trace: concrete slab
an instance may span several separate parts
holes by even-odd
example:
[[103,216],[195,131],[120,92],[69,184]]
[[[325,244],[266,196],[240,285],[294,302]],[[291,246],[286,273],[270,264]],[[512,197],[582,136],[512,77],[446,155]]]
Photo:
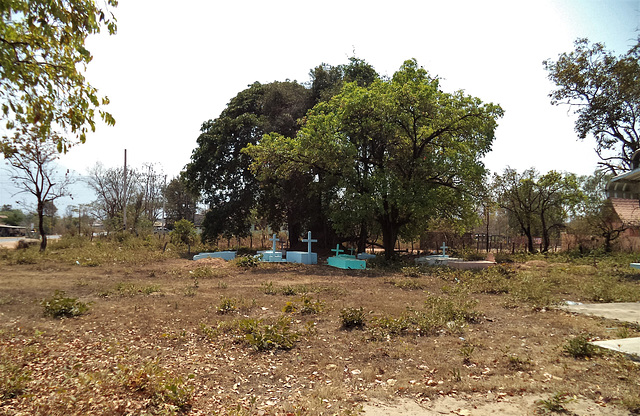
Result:
[[[636,324],[640,324],[640,303],[618,303],[596,304],[582,304],[573,302],[569,302],[570,304],[560,306],[561,309],[571,312],[603,317],[608,319],[612,319]],[[640,361],[640,338],[629,338],[599,341],[594,341],[590,344],[628,354],[632,360]]]
[[595,341],[591,342],[591,344],[604,348],[624,353],[633,356],[632,358],[637,361],[640,360],[640,338],[636,337],[637,338],[628,338],[612,340],[599,341]]
[[580,313],[590,315],[598,316],[610,319],[614,319],[635,324],[640,324],[640,303],[637,302],[633,303],[629,302],[627,303],[613,303],[591,304],[582,304],[562,305],[558,308],[571,312]]

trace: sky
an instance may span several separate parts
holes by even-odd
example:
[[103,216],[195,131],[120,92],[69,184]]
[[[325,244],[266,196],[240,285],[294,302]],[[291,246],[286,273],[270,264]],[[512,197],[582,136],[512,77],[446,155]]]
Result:
[[[116,126],[98,125],[85,144],[74,146],[59,162],[82,176],[99,161],[106,167],[122,166],[125,148],[130,168],[152,163],[172,179],[188,164],[203,122],[217,118],[230,100],[254,81],[265,83],[287,79],[308,82],[310,69],[320,64],[343,65],[354,55],[369,62],[381,75],[392,75],[405,60],[413,58],[430,73],[441,78],[441,88],[448,93],[461,89],[483,101],[500,104],[506,113],[500,120],[492,150],[483,160],[490,171],[499,173],[508,166],[521,171],[533,166],[542,173],[554,169],[583,175],[594,172],[597,162],[593,140],[577,141],[573,117],[566,106],[551,106],[548,94],[554,89],[541,62],[547,59],[556,59],[560,53],[572,51],[575,39],[585,37],[594,42],[601,42],[618,55],[625,53],[640,36],[640,0],[540,0],[530,1],[440,0],[378,2],[349,0],[313,2],[272,0],[267,1],[146,0],[121,0],[115,11],[119,31],[114,37],[105,33],[88,38],[87,45],[94,57],[85,74],[89,82],[112,101],[106,109],[116,118]],[[25,197],[15,196],[6,170],[0,173],[0,205]],[[91,202],[93,194],[77,186],[74,200],[61,201],[61,205]]]

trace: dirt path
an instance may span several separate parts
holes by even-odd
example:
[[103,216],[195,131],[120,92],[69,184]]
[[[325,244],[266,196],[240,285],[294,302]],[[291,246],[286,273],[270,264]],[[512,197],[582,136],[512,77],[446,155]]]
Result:
[[[536,405],[536,401],[549,398],[537,395],[513,396],[486,394],[470,396],[464,398],[442,397],[430,402],[419,404],[414,401],[406,399],[398,400],[392,403],[371,402],[366,404],[363,408],[365,416],[421,416],[444,415],[475,416],[485,416],[492,415],[511,416],[534,415],[539,406]],[[563,405],[568,415],[587,416],[611,415],[616,416],[628,415],[631,413],[604,402],[597,403],[584,398],[579,397]]]

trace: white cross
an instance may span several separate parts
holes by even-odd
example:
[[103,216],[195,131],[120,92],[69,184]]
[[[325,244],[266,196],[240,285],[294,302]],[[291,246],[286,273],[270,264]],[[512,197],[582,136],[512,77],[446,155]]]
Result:
[[308,244],[308,253],[311,253],[311,243],[319,241],[316,239],[312,239],[311,236],[311,231],[308,231],[308,235],[307,239],[302,239],[302,242],[307,242]]
[[445,256],[446,254],[446,249],[448,248],[450,248],[445,245],[445,242],[443,242],[443,244],[441,248],[442,250],[442,256]]
[[276,242],[281,240],[277,239],[279,238],[276,238],[276,234],[274,233],[272,238],[268,239],[273,242],[272,250],[275,254],[276,250]]

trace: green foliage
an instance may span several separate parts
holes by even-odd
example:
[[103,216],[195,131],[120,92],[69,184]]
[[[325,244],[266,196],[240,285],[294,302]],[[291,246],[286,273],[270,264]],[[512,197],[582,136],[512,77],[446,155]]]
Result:
[[234,312],[238,309],[238,300],[234,298],[228,298],[223,296],[217,308],[217,313],[222,314],[226,314]]
[[420,267],[418,266],[406,266],[401,268],[401,270],[402,274],[406,277],[419,277],[422,275],[422,271]]
[[174,406],[180,411],[185,411],[190,408],[194,390],[193,386],[187,384],[183,377],[177,377],[160,367],[156,361],[149,361],[139,366],[133,367],[122,364],[118,365],[118,369],[116,375],[121,384],[126,388],[137,393],[147,396],[153,405],[168,404]]
[[44,315],[55,318],[68,317],[73,317],[81,315],[87,312],[89,308],[87,304],[77,300],[77,298],[65,297],[65,291],[56,290],[53,296],[42,300],[41,304],[44,309]]
[[404,280],[395,281],[394,284],[397,287],[404,290],[421,290],[425,288],[424,284],[421,282],[417,280],[413,279],[402,279]]
[[346,329],[361,328],[365,326],[365,315],[363,307],[357,308],[348,307],[344,308],[340,311],[340,316],[342,328]]
[[640,77],[640,36],[637,43],[624,55],[616,57],[601,43],[590,44],[588,39],[576,39],[574,51],[561,54],[556,61],[549,60],[544,62],[545,69],[549,72],[549,79],[557,85],[557,89],[551,92],[552,104],[569,104],[578,116],[575,127],[581,140],[592,134],[596,141],[596,151],[601,160],[600,164],[614,172],[632,169],[631,155],[640,147],[640,133],[637,115],[640,110],[640,91],[637,87],[637,81]]
[[174,223],[174,229],[170,233],[170,237],[173,244],[179,244],[190,245],[195,242],[197,237],[197,233],[193,224],[193,223],[185,219],[181,219]]
[[16,226],[20,226],[26,218],[25,214],[19,209],[11,209],[11,205],[4,205],[0,211],[0,215],[6,216],[8,218],[0,220],[0,222],[3,222],[8,225]]
[[397,236],[414,236],[415,229],[425,227],[429,219],[440,216],[469,221],[475,216],[472,198],[466,196],[477,194],[486,170],[479,159],[490,150],[497,118],[503,114],[498,105],[484,104],[478,99],[459,92],[449,94],[440,90],[438,78],[431,76],[414,61],[410,59],[388,80],[377,79],[368,86],[360,86],[356,83],[346,84],[338,95],[315,106],[307,115],[305,124],[295,138],[277,134],[264,135],[259,145],[248,145],[246,151],[254,160],[252,168],[261,180],[294,176],[303,173],[322,174],[324,188],[329,196],[327,208],[335,230],[340,233],[347,233],[355,227],[381,230],[386,257],[391,259]]
[[567,341],[567,342],[563,347],[563,351],[567,354],[577,359],[582,358],[589,358],[597,355],[599,351],[597,347],[589,343],[589,338],[583,334],[578,336]]
[[[108,9],[101,10],[95,2],[69,1],[16,0],[3,5],[0,15],[0,94],[2,101],[1,119],[4,123],[4,137],[0,144],[6,155],[10,154],[22,140],[28,130],[40,139],[55,142],[59,151],[66,151],[70,143],[67,138],[72,135],[84,144],[87,132],[94,131],[96,112],[110,126],[116,122],[110,114],[99,109],[109,103],[108,98],[99,96],[96,89],[89,84],[81,70],[93,59],[90,53],[84,46],[88,36],[99,32],[104,25],[112,35],[116,30],[115,19]],[[117,7],[117,0],[108,0],[105,5]]]
[[237,267],[245,269],[255,268],[259,266],[260,262],[260,261],[257,257],[250,255],[246,255],[248,256],[243,256],[237,257],[234,261],[234,263]]
[[281,316],[273,325],[267,324],[262,325],[260,321],[251,322],[247,321],[242,325],[245,332],[245,341],[253,348],[258,351],[265,351],[277,349],[288,350],[293,347],[299,335],[295,332],[291,331],[290,327],[291,323],[290,319],[285,316]]
[[533,254],[536,249],[533,243],[534,235],[542,235],[543,244],[540,250],[546,253],[549,249],[552,235],[564,226],[569,216],[584,198],[577,177],[573,174],[564,174],[554,171],[541,175],[533,168],[525,170],[522,174],[511,168],[506,168],[502,175],[495,174],[493,184],[494,191],[497,195],[497,202],[499,207],[507,211],[511,227],[520,231],[527,239],[528,251]]
[[536,402],[536,406],[537,405],[540,412],[544,412],[545,413],[549,412],[556,413],[568,413],[564,406],[574,400],[576,399],[568,395],[567,393],[558,392],[548,399],[542,399]]
[[29,371],[22,365],[0,356],[0,403],[18,396],[22,393],[31,379]]

